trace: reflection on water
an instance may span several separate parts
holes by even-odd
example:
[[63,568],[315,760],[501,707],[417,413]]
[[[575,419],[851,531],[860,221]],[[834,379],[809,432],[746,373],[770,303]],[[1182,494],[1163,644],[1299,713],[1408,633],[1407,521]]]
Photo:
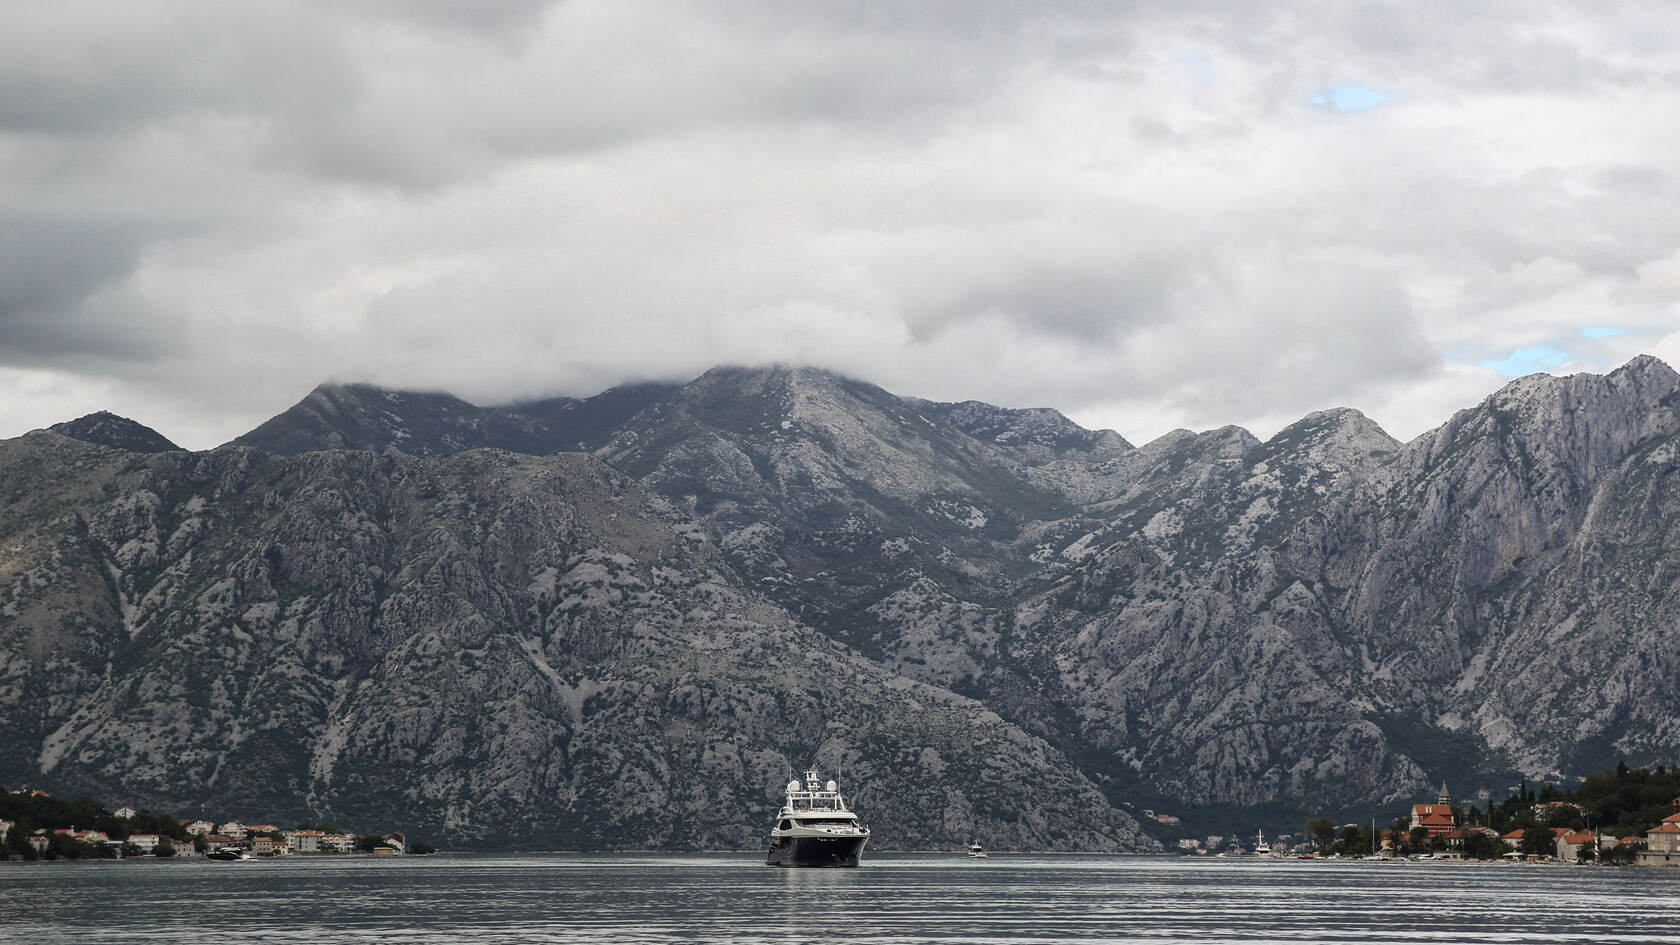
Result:
[[800,870],[765,867],[758,855],[634,856],[451,856],[393,859],[300,859],[215,864],[201,860],[0,865],[0,941],[54,943],[165,941],[187,945],[253,941],[470,943],[829,942],[932,943],[1255,942],[1657,942],[1680,943],[1680,871],[1566,867],[1204,860],[1138,857],[905,855],[871,853],[859,869]]

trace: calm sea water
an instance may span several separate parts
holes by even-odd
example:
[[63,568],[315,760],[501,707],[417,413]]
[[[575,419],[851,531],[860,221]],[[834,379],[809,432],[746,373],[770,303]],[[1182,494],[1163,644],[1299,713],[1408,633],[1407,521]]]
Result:
[[453,943],[941,943],[1236,942],[1415,943],[1680,942],[1680,870],[1063,856],[869,855],[857,870],[778,870],[749,855],[555,856],[446,856],[394,859],[301,859],[214,863],[200,860],[0,865],[0,943],[170,942]]

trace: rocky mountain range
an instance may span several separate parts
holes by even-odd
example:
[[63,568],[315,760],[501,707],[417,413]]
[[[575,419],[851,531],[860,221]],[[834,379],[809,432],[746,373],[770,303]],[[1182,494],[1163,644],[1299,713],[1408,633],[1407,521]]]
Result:
[[482,408],[449,396],[327,384],[235,443],[202,453],[151,451],[83,420],[0,443],[0,709],[15,748],[0,761],[0,778],[159,804],[337,817],[400,808],[445,842],[536,847],[755,847],[788,772],[812,760],[841,775],[885,846],[954,846],[974,836],[1021,849],[1150,849],[1133,810],[1379,810],[1450,778],[1462,790],[1680,756],[1680,601],[1675,592],[1680,376],[1657,359],[1638,358],[1607,376],[1525,377],[1404,445],[1353,409],[1315,412],[1263,442],[1240,428],[1174,432],[1137,448],[1110,431],[1086,431],[1054,411],[926,402],[808,367],[718,368],[689,383],[634,385],[591,397]]

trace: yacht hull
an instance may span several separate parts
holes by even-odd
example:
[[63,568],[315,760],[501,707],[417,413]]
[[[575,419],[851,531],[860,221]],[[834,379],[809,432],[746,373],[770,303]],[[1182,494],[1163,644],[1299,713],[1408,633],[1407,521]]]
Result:
[[766,859],[766,865],[788,867],[857,867],[868,836],[860,837],[785,837],[773,840]]

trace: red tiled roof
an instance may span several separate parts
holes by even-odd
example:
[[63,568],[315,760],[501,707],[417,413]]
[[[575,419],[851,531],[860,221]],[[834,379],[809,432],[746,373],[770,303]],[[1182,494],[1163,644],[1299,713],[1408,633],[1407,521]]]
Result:
[[1680,823],[1666,822],[1661,825],[1648,832],[1650,833],[1680,833]]

